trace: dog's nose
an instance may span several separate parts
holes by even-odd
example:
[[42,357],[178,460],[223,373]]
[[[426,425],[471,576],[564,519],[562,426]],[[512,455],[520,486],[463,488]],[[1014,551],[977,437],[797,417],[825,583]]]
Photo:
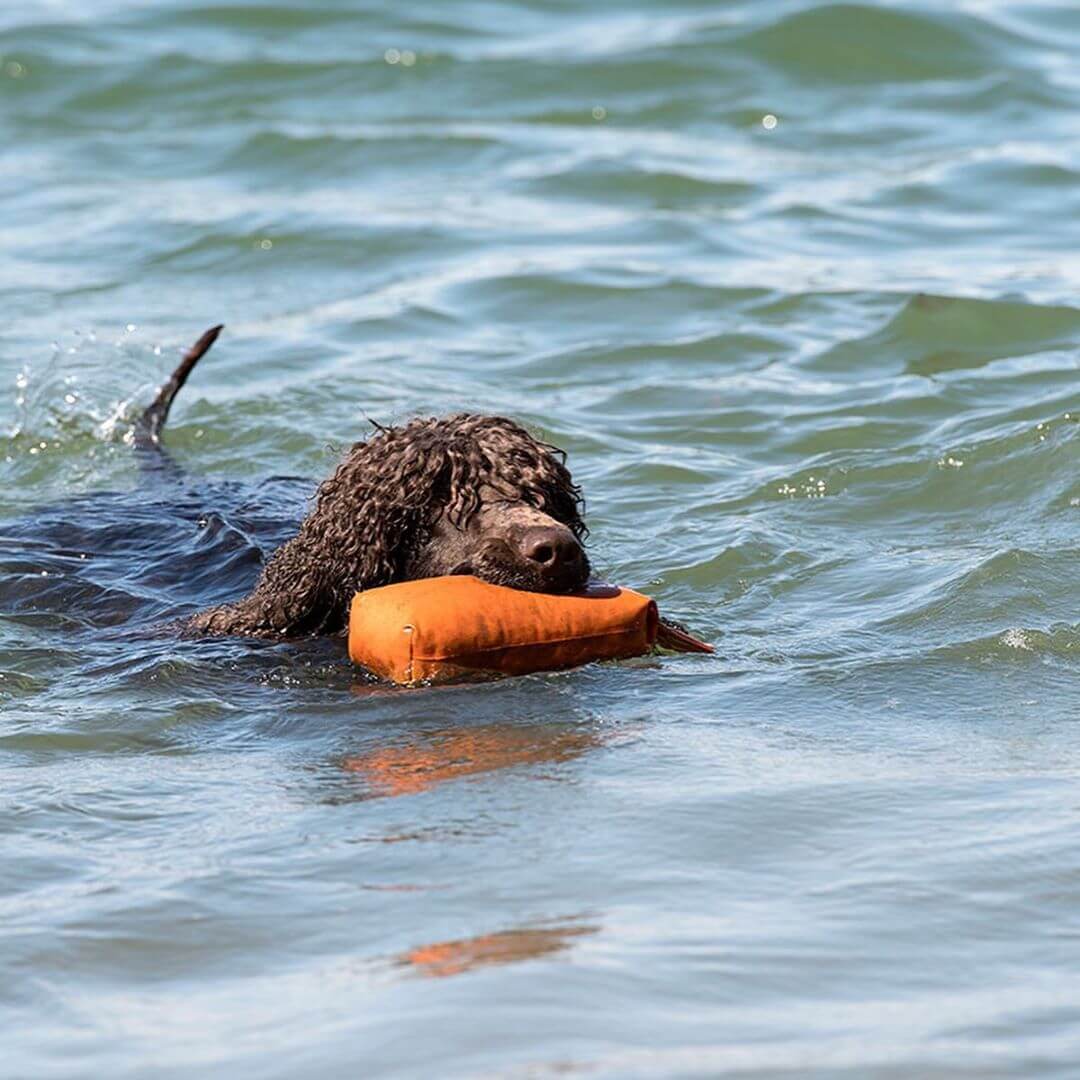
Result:
[[579,566],[583,555],[581,546],[571,531],[566,528],[554,526],[536,526],[526,530],[521,536],[520,549],[525,558],[537,564],[547,573],[556,573]]

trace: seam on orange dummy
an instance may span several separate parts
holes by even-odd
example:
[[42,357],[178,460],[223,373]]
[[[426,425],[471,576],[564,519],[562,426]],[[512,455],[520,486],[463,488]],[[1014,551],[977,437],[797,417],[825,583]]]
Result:
[[413,681],[414,656],[415,632],[414,626],[410,624],[406,624],[402,629],[408,636],[408,658],[405,671],[407,682]]

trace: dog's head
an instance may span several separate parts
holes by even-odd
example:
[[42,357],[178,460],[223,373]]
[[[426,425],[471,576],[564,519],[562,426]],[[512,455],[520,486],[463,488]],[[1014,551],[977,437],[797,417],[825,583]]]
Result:
[[491,583],[537,592],[564,593],[581,588],[588,580],[590,566],[577,532],[557,517],[524,501],[504,498],[497,490],[484,489],[478,508],[463,521],[446,512],[441,513],[426,537],[405,565],[403,577],[409,579],[455,574],[472,574]]
[[557,593],[572,591],[586,584],[591,569],[583,547],[586,530],[580,489],[574,484],[561,451],[532,437],[522,426],[502,417],[463,414],[443,419],[414,420],[400,427],[380,428],[371,439],[353,446],[332,477],[320,487],[315,511],[301,528],[309,541],[316,540],[334,567],[334,590],[345,603],[354,591],[397,581],[449,574],[473,574],[489,582],[534,591]]

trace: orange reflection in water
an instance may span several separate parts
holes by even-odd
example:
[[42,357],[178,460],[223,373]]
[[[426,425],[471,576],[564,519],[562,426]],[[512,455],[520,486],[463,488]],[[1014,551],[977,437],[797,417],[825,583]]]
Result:
[[516,766],[554,764],[571,760],[600,745],[601,740],[596,734],[580,728],[495,724],[425,733],[411,743],[387,747],[346,758],[342,764],[346,770],[365,776],[379,794],[393,797],[423,792],[449,780]]
[[398,961],[401,965],[410,967],[423,976],[440,978],[464,973],[482,967],[512,963],[552,955],[567,949],[574,939],[595,933],[598,928],[592,925],[579,924],[574,925],[540,928],[524,928],[487,934],[468,939],[430,944],[416,948],[400,956]]

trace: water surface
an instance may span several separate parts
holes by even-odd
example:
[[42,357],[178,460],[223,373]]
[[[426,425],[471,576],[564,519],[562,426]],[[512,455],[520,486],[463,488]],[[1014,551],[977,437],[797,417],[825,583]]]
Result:
[[[1072,1077],[1080,1057],[1080,738],[1074,694],[1079,667],[1080,16],[1072,3],[591,2],[575,0],[231,2],[25,0],[0,11],[0,423],[6,435],[0,466],[0,945],[5,1076],[380,1076]],[[178,642],[149,628],[245,589],[343,446],[381,423],[464,408],[511,414],[565,448],[587,495],[594,564],[607,578],[643,589],[717,646],[715,657],[652,658],[476,687],[400,693],[371,686],[349,667],[339,643]],[[133,419],[185,345],[218,320],[228,328],[180,398],[166,437],[177,471],[141,474],[127,443]]]

